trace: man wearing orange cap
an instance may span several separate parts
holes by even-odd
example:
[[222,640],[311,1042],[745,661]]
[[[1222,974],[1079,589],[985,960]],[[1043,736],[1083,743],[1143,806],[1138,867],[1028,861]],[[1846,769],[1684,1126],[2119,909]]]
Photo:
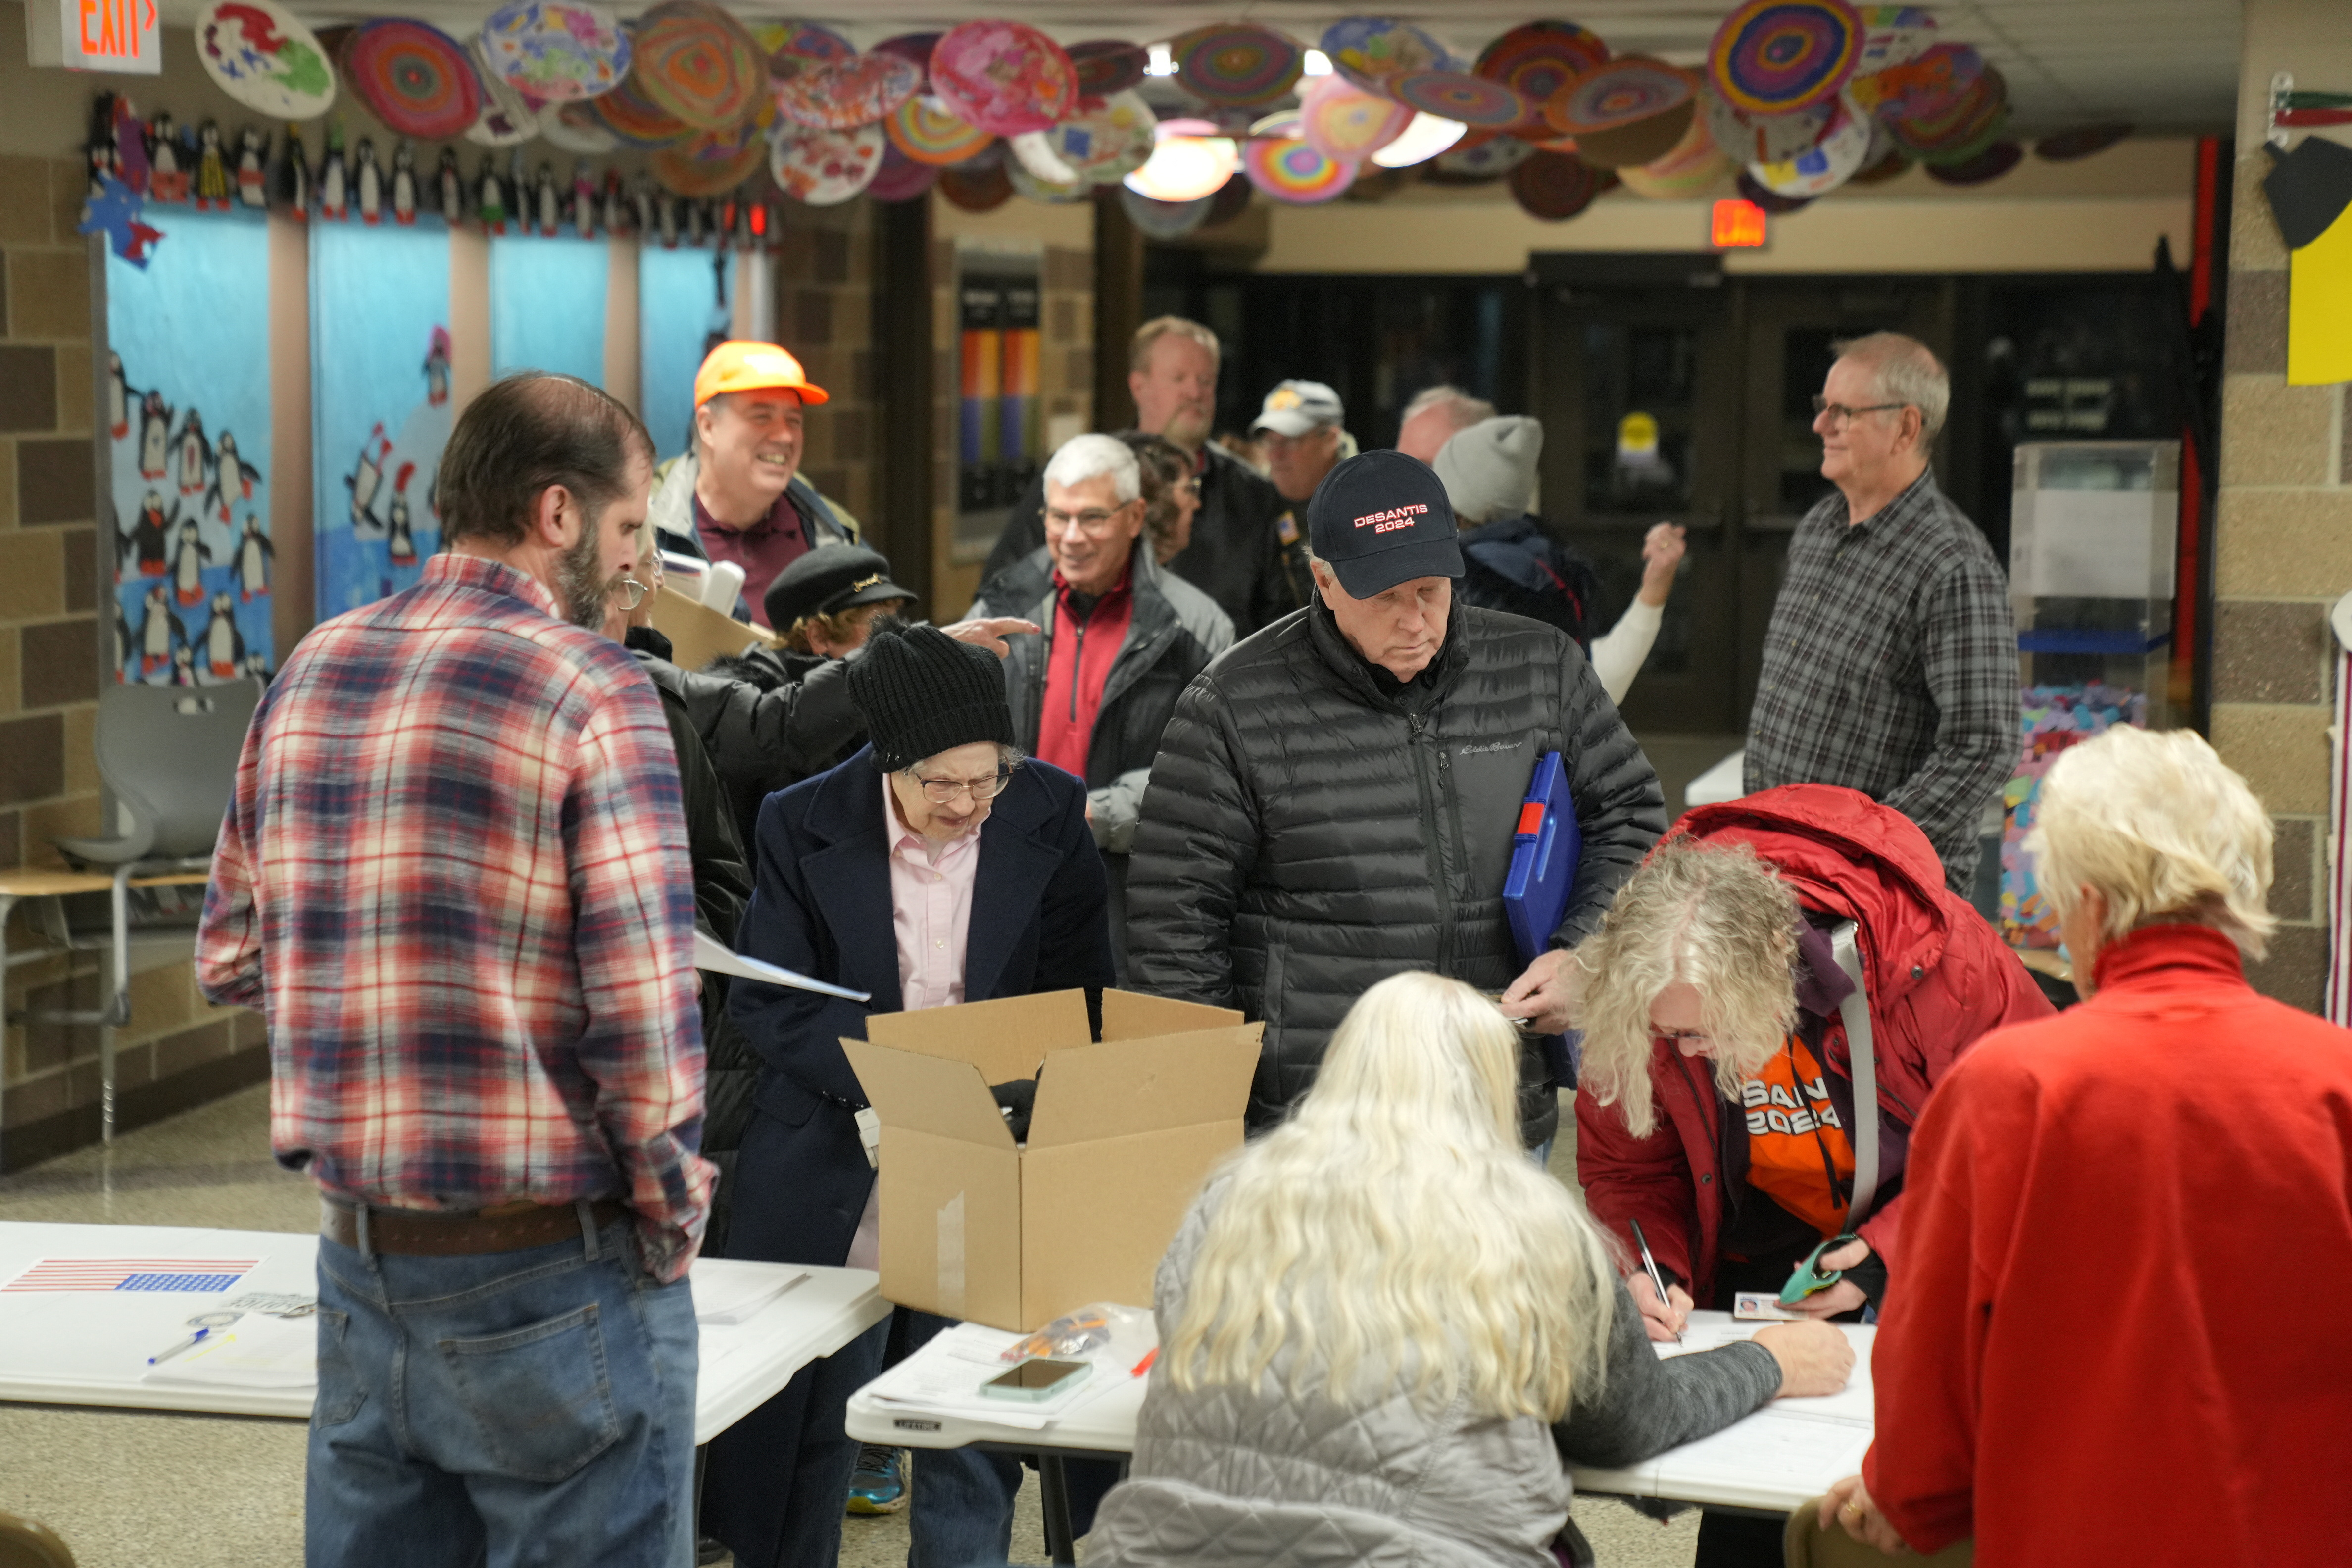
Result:
[[800,471],[804,409],[828,402],[828,394],[810,382],[798,360],[777,344],[730,340],[712,349],[696,375],[695,449],[670,466],[653,499],[649,517],[662,533],[662,548],[710,560],[736,563],[744,571],[743,604],[736,614],[763,625],[766,587],[783,568],[818,544],[861,542],[857,520],[823,497]]

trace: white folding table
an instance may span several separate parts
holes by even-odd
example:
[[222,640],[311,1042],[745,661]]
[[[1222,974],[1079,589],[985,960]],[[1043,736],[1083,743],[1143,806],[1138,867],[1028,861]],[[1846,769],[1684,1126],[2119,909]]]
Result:
[[[240,1387],[145,1381],[148,1358],[186,1338],[188,1318],[246,1293],[316,1294],[316,1235],[125,1226],[0,1222],[0,1400],[308,1419],[315,1387]],[[740,1324],[700,1324],[696,1442],[703,1445],[782,1388],[800,1367],[836,1351],[890,1312],[874,1271],[705,1258],[695,1265],[695,1279],[761,1271],[809,1278],[751,1310]],[[39,1260],[64,1258],[255,1260],[253,1268],[223,1290],[24,1290],[6,1287]]]
[[[1619,1470],[1571,1465],[1569,1471],[1578,1491],[1784,1514],[1826,1491],[1832,1482],[1856,1472],[1874,1430],[1870,1363],[1875,1328],[1840,1324],[1855,1349],[1855,1367],[1844,1391],[1827,1397],[1778,1399],[1720,1432]],[[922,1448],[950,1448],[975,1445],[1065,1458],[1124,1458],[1131,1452],[1148,1374],[1085,1400],[1042,1430],[992,1423],[973,1416],[877,1399],[871,1384],[852,1396],[847,1407],[847,1434],[862,1442]],[[1696,1311],[1685,1331],[1690,1351],[1718,1347],[1763,1325],[1733,1322],[1726,1312]]]

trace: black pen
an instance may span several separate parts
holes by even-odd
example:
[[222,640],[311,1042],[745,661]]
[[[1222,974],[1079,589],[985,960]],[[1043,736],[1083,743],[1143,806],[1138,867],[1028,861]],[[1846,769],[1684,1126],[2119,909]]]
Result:
[[[1638,1220],[1631,1220],[1630,1224],[1640,1251],[1643,1264],[1663,1309],[1672,1312],[1665,1284]],[[1675,1331],[1675,1339],[1678,1345],[1684,1343],[1682,1332]]]

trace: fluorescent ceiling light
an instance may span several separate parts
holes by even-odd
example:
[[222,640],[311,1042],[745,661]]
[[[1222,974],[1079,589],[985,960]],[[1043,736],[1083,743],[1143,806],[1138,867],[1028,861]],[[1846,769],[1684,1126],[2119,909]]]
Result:
[[1398,138],[1370,154],[1370,161],[1384,168],[1403,168],[1427,161],[1446,151],[1464,136],[1467,128],[1464,123],[1418,110]]

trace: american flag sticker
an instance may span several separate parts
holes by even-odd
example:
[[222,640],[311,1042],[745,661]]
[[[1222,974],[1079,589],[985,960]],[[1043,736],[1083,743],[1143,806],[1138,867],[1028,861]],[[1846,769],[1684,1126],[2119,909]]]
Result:
[[226,1290],[258,1264],[259,1259],[68,1258],[41,1259],[0,1288],[0,1293],[123,1291],[213,1293]]

